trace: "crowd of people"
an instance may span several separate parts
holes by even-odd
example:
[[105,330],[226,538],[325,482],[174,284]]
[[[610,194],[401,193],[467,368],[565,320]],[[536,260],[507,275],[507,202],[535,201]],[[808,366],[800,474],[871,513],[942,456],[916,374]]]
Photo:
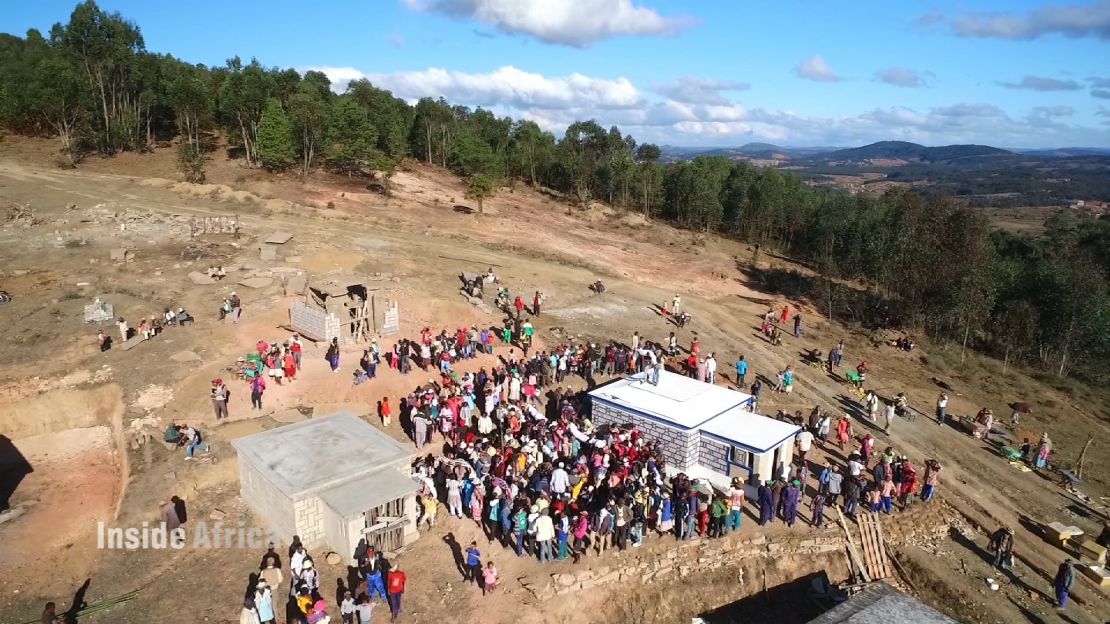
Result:
[[304,624],[329,624],[332,619],[328,613],[329,603],[336,606],[344,624],[371,624],[374,609],[383,603],[388,605],[392,622],[400,617],[407,578],[407,574],[363,539],[359,543],[354,554],[354,566],[350,567],[347,579],[338,579],[334,597],[322,594],[320,570],[298,536],[293,536],[287,551],[288,568],[283,567],[282,558],[271,542],[256,570],[250,573],[240,615],[240,624],[275,624],[278,620],[284,590],[285,622]]

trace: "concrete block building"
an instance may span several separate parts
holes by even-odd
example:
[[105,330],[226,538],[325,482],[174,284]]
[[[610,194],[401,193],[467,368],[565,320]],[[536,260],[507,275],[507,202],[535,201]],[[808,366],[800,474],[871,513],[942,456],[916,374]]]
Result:
[[347,559],[351,558],[359,540],[365,537],[369,543],[386,552],[396,550],[417,539],[415,494],[419,485],[408,475],[413,454],[405,447],[350,412],[343,411],[247,436],[231,441],[239,456],[241,497],[285,543],[298,534],[308,548],[328,547]]
[[671,472],[685,472],[688,476],[704,478],[720,487],[727,487],[733,477],[738,477],[750,485],[771,478],[781,466],[792,461],[794,440],[801,427],[752,413],[752,396],[721,386],[701,382],[679,374],[663,371],[657,384],[651,384],[643,373],[603,385],[590,392],[592,417],[595,424],[635,425],[649,440],[654,441],[666,459]]

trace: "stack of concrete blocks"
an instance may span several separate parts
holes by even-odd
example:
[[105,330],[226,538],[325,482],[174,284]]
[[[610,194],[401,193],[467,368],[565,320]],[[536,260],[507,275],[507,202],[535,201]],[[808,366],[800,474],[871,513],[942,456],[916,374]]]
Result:
[[340,320],[337,316],[317,307],[309,305],[302,301],[296,301],[290,307],[290,327],[305,336],[317,340],[329,342],[340,335]]
[[632,411],[626,411],[599,401],[594,401],[591,408],[592,418],[595,424],[625,425],[631,423],[651,442],[661,451],[670,466],[679,471],[685,471],[698,464],[698,458],[700,434],[697,430],[686,430],[674,425],[669,425],[662,421],[644,416]]
[[323,544],[325,540],[324,520],[319,497],[315,496],[308,496],[294,502],[294,514],[297,532],[306,547],[315,547]]

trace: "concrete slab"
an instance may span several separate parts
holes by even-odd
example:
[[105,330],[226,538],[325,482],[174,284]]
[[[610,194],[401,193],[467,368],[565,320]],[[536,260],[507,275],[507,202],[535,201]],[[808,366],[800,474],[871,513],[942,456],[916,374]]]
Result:
[[248,288],[257,289],[264,288],[271,285],[274,281],[273,278],[265,277],[256,277],[242,280],[237,283],[240,285]]
[[124,342],[122,346],[123,350],[130,350],[139,344],[145,341],[141,334],[137,334],[137,335],[128,340]]
[[294,275],[287,278],[284,283],[284,295],[292,295],[303,294],[307,285],[307,276],[303,274],[298,275]]
[[346,482],[355,477],[388,467],[392,471],[397,464],[408,461],[415,453],[348,411],[326,416],[288,425],[232,440],[241,462],[247,462],[285,495],[293,497],[322,491]]
[[289,232],[279,231],[271,234],[263,241],[267,244],[273,244],[280,245],[286,243],[293,238],[294,234]]
[[271,261],[276,260],[277,255],[276,252],[276,248],[274,245],[264,244],[260,248],[260,260],[267,261]]

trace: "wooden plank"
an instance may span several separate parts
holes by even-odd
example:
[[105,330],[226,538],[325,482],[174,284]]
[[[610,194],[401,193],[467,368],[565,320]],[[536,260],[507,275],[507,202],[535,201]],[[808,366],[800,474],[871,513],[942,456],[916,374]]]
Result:
[[875,522],[876,540],[880,562],[884,574],[884,578],[894,576],[886,549],[882,529],[881,522]]
[[862,562],[862,558],[857,550],[841,510],[837,505],[836,509],[840,525],[843,530],[847,540],[849,552],[853,563],[857,569],[862,580],[867,583],[871,582],[870,575]]
[[871,517],[868,515],[860,515],[856,521],[860,529],[861,541],[865,561],[873,580],[877,580],[881,578],[877,564],[871,528]]

